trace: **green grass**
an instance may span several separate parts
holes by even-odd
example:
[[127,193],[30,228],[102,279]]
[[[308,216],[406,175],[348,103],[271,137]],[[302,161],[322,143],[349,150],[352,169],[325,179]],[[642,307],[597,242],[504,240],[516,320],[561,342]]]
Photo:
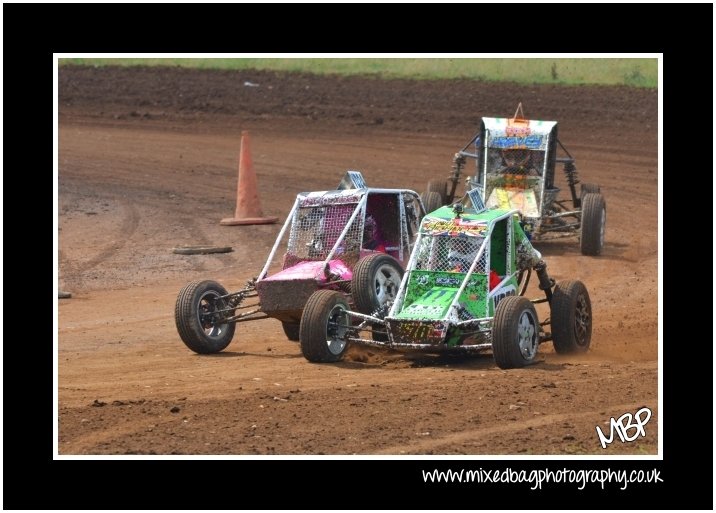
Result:
[[421,79],[469,79],[489,81],[506,81],[527,84],[531,83],[577,85],[585,84],[616,85],[657,88],[657,58],[466,58],[448,57],[441,58],[163,58],[60,58],[59,65],[126,66],[176,66],[205,69],[226,69],[235,70],[248,69],[294,71],[317,74],[366,75],[387,79],[396,78]]

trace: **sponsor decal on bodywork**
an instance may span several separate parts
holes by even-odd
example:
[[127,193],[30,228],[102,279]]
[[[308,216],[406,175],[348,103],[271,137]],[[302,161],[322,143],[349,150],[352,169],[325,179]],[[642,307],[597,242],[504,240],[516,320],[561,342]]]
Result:
[[543,135],[530,135],[525,137],[503,136],[495,137],[490,141],[489,146],[491,147],[503,149],[531,149],[535,150],[543,148]]
[[443,342],[447,333],[448,325],[444,322],[439,320],[433,321],[397,320],[390,320],[389,322],[394,339],[397,343],[405,343],[412,344],[416,343],[427,344],[439,344]]
[[434,236],[445,235],[455,236],[459,235],[476,236],[483,237],[487,229],[487,222],[482,220],[470,220],[458,218],[447,220],[431,218],[426,218],[422,224],[421,230]]
[[508,296],[512,296],[516,295],[517,291],[516,287],[512,284],[508,284],[508,285],[496,290],[493,296],[494,304],[494,308],[496,309],[499,302],[503,299]]
[[[444,319],[449,312],[449,308],[453,301],[465,277],[463,273],[421,271],[411,271],[402,310],[395,317],[403,319]],[[473,274],[458,300],[459,310],[458,314],[461,319],[484,317],[487,313],[487,276],[480,274]]]

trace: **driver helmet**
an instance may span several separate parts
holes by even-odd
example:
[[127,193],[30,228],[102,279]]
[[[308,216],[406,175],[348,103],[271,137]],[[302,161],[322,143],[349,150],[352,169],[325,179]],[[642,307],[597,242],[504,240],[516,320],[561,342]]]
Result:
[[530,151],[525,149],[506,149],[502,150],[502,158],[505,166],[510,167],[524,167],[528,164],[530,157]]
[[372,215],[367,215],[365,219],[364,228],[364,232],[363,236],[364,240],[370,240],[375,236],[377,225],[376,221]]
[[473,261],[477,253],[478,248],[476,243],[471,241],[469,237],[457,237],[453,239],[452,238],[451,247],[448,254],[448,262],[450,269],[455,269],[461,272],[467,272]]

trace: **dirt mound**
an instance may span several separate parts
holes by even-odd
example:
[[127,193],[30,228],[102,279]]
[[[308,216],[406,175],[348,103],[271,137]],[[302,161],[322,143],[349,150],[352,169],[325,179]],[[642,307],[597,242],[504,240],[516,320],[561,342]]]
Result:
[[234,71],[185,69],[177,67],[156,68],[134,67],[99,68],[62,67],[59,76],[61,112],[68,113],[78,110],[91,116],[116,120],[150,121],[155,120],[213,121],[222,117],[240,117],[243,121],[266,122],[273,125],[278,118],[284,123],[331,132],[335,127],[367,127],[423,133],[442,131],[460,132],[467,139],[475,130],[481,116],[507,116],[513,114],[518,102],[523,103],[527,117],[558,120],[571,130],[574,122],[583,127],[604,130],[604,120],[608,120],[612,134],[624,124],[657,128],[657,91],[622,87],[601,87],[533,85],[529,86],[464,80],[382,80],[372,77],[325,77],[307,74],[252,70]]

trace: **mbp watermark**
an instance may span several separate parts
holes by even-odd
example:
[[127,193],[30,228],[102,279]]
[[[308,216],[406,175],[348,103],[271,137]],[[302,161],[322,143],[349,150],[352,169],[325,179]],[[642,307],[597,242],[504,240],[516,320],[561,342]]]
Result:
[[[614,417],[610,418],[610,434],[608,438],[604,434],[599,426],[596,426],[596,430],[603,449],[606,449],[607,445],[613,443],[615,431],[622,442],[631,442],[635,440],[640,436],[645,437],[646,433],[644,426],[648,423],[652,415],[651,409],[643,407],[633,415],[629,412],[623,413],[616,421]],[[629,431],[634,430],[632,435]]]

